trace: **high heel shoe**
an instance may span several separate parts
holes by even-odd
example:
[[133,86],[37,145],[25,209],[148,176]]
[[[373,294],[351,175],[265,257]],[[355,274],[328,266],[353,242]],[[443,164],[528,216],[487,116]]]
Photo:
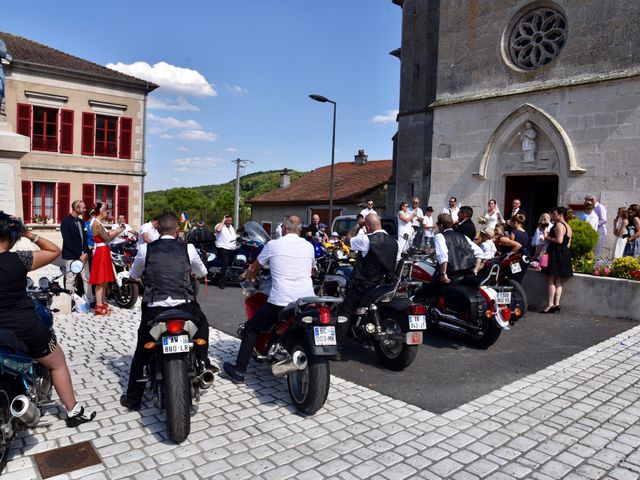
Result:
[[554,312],[554,308],[556,307],[551,306],[547,306],[546,308],[539,310],[539,312],[537,313],[544,314],[549,314]]
[[561,309],[561,308],[558,304],[557,306],[553,306],[549,311],[549,313],[560,313]]

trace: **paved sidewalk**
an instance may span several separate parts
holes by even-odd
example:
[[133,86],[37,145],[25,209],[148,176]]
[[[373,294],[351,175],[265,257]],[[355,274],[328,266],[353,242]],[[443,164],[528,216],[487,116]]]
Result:
[[[76,430],[65,428],[61,411],[52,407],[43,418],[43,426],[21,433],[2,480],[38,478],[32,454],[90,439],[103,459],[103,464],[54,478],[135,479],[257,478],[272,479],[354,479],[451,478],[457,479],[566,478],[594,478],[637,479],[640,475],[640,326],[628,331],[543,370],[439,416],[332,376],[329,398],[324,408],[313,417],[300,417],[289,404],[286,382],[273,378],[263,365],[249,369],[246,385],[238,386],[218,376],[213,387],[204,394],[192,420],[192,430],[188,440],[178,447],[166,440],[164,418],[148,399],[141,412],[127,413],[117,402],[127,378],[139,313],[137,308],[131,311],[121,310],[107,319],[87,314],[61,315],[56,318],[56,327],[67,356],[80,399],[98,412],[97,420]],[[220,362],[234,359],[239,341],[212,328],[210,356]]]

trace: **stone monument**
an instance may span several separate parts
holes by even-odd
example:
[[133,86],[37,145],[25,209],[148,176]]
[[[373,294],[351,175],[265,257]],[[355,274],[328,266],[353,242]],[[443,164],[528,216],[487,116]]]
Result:
[[531,163],[535,162],[536,139],[537,135],[530,122],[526,122],[524,131],[522,135],[522,148],[524,155],[523,163]]
[[20,161],[23,155],[29,151],[30,143],[29,138],[15,133],[7,121],[4,114],[5,94],[4,81],[4,67],[10,64],[11,58],[6,49],[5,43],[0,40],[0,211],[22,216],[21,174]]

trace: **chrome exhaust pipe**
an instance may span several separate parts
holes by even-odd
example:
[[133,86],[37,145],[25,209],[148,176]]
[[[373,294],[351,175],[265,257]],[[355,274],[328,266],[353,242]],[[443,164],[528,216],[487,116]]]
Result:
[[40,419],[41,414],[39,408],[24,395],[19,395],[12,400],[10,407],[10,411],[11,415],[29,427],[33,427],[37,425]]
[[215,373],[209,369],[204,369],[199,376],[199,384],[200,388],[204,389],[208,389],[213,385],[215,378]]
[[280,378],[285,376],[298,370],[304,370],[307,366],[307,356],[303,351],[297,350],[293,355],[273,364],[272,367],[272,372],[275,377]]

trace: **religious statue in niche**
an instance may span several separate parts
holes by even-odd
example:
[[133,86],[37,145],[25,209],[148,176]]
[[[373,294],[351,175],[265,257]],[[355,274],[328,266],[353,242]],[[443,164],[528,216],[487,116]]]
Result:
[[536,138],[537,134],[530,122],[526,122],[524,131],[522,134],[522,148],[524,155],[524,163],[531,163],[535,162]]
[[7,50],[6,45],[4,41],[0,40],[0,115],[5,115],[5,80],[2,60],[6,59],[9,63],[13,58],[8,54]]

